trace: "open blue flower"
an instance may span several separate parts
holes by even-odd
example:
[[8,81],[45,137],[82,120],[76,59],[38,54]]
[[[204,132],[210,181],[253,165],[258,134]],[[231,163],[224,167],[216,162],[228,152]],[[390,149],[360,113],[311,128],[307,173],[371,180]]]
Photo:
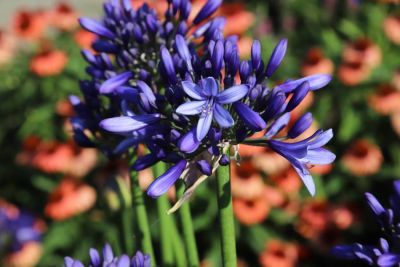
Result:
[[228,128],[234,125],[234,121],[231,115],[223,106],[225,104],[231,104],[243,98],[248,92],[248,87],[244,84],[233,86],[218,93],[218,85],[215,79],[211,77],[209,77],[200,81],[200,85],[187,81],[182,82],[183,89],[187,95],[194,99],[194,101],[190,101],[182,104],[176,109],[176,113],[184,115],[200,115],[197,125],[196,132],[196,137],[200,142],[206,136],[210,129],[213,117],[221,128]]

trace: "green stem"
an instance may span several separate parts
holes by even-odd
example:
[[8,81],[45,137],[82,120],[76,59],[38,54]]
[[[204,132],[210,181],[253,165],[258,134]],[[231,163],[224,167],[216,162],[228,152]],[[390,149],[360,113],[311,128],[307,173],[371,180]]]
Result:
[[[173,266],[174,257],[172,244],[171,237],[171,224],[173,223],[170,217],[167,213],[170,205],[169,204],[168,198],[166,194],[164,194],[157,199],[157,205],[158,215],[160,223],[160,231],[161,251],[161,255],[163,266]],[[160,162],[153,166],[153,173],[156,178],[166,171],[166,166],[164,162]]]
[[237,264],[236,253],[235,230],[233,213],[232,202],[230,179],[230,165],[226,166],[221,166],[217,169],[216,178],[216,185],[219,213],[220,226],[221,240],[222,258],[224,267],[235,267]]
[[[178,210],[180,218],[183,231],[183,235],[189,263],[188,266],[194,267],[199,265],[199,260],[196,242],[193,226],[190,208],[189,203],[185,203]],[[180,182],[177,187],[177,195],[178,199],[183,195],[184,191],[184,183]]]
[[133,226],[132,219],[132,208],[130,207],[122,207],[121,210],[122,230],[122,239],[124,242],[124,248],[127,254],[130,255],[134,252],[134,236],[132,232]]
[[132,204],[134,208],[135,216],[137,220],[137,227],[139,231],[139,235],[137,235],[138,240],[140,240],[141,244],[141,251],[151,256],[152,267],[156,265],[152,243],[150,230],[148,221],[146,208],[145,206],[143,193],[139,185],[138,176],[136,171],[131,171],[130,175],[132,183]]
[[180,235],[177,229],[174,218],[172,216],[171,218],[173,227],[171,229],[171,236],[173,244],[176,267],[187,267],[187,261],[184,253],[182,253],[185,249],[184,244]]

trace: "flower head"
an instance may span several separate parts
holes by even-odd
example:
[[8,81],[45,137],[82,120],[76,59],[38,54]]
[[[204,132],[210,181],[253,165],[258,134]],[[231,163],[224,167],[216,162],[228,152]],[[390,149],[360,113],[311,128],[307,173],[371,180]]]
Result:
[[[102,251],[102,257],[96,249],[91,248],[89,252],[90,258],[90,264],[87,266],[96,267],[150,267],[151,258],[146,254],[141,253],[143,252],[137,251],[133,257],[129,257],[128,255],[124,254],[115,258],[112,248],[109,244],[105,244]],[[64,262],[64,267],[84,267],[84,265],[81,261],[74,259],[70,257],[65,257]]]
[[398,252],[396,244],[399,242],[400,231],[398,226],[400,221],[400,181],[394,181],[394,193],[390,200],[390,208],[384,208],[380,202],[370,193],[365,193],[366,200],[374,218],[378,223],[383,233],[382,237],[379,240],[379,246],[363,245],[358,243],[351,245],[340,245],[333,248],[332,252],[336,257],[348,260],[357,260],[362,261],[370,265],[373,265],[381,267],[392,266],[397,266],[400,262],[400,255]]
[[[76,97],[70,97],[77,114],[72,121],[76,139],[82,146],[97,146],[110,156],[120,155],[143,144],[148,148],[149,154],[139,156],[131,168],[140,171],[162,160],[172,166],[149,186],[148,193],[153,198],[165,193],[179,178],[183,179],[188,187],[182,199],[187,199],[198,185],[215,171],[220,164],[228,164],[230,159],[226,155],[229,146],[241,143],[257,132],[268,131],[268,136],[255,145],[269,146],[288,158],[304,179],[311,192],[314,192],[306,164],[318,164],[332,161],[334,157],[321,147],[332,137],[331,130],[325,134],[322,130],[303,142],[288,144],[273,140],[286,115],[300,104],[309,91],[317,90],[329,83],[331,78],[327,75],[315,75],[287,82],[270,89],[267,82],[283,60],[287,45],[287,39],[280,40],[267,63],[262,59],[260,42],[256,41],[252,44],[250,60],[241,60],[236,36],[223,37],[224,17],[209,18],[220,7],[221,1],[208,0],[190,23],[191,4],[186,0],[168,2],[164,17],[158,16],[156,11],[145,4],[137,9],[130,7],[130,1],[112,1],[105,4],[106,17],[101,21],[84,18],[80,20],[81,26],[99,36],[92,46],[98,52],[96,56],[85,50],[82,54],[89,65],[87,71],[93,79],[81,83],[84,101]],[[303,116],[290,132],[289,139],[299,136],[311,124],[312,116],[308,114]],[[320,152],[324,160],[317,159]]]

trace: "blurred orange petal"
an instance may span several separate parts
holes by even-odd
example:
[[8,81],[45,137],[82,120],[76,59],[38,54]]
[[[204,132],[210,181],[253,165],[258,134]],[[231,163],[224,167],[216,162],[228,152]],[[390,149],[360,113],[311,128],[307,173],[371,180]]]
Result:
[[303,76],[307,76],[317,74],[332,74],[334,69],[334,65],[333,63],[329,58],[325,58],[323,52],[320,48],[316,47],[309,50],[305,59],[301,67],[301,73]]
[[400,45],[400,16],[390,16],[386,18],[385,19],[383,23],[383,28],[386,35],[388,39],[392,41],[394,43]]
[[97,39],[96,35],[90,32],[81,29],[74,34],[74,40],[80,48],[85,49],[92,50],[91,47],[92,43]]
[[63,70],[68,61],[68,56],[64,51],[60,50],[47,50],[37,54],[31,59],[30,66],[30,70],[37,75],[42,77],[47,76],[52,76],[60,74]]
[[1,30],[0,31],[0,66],[9,63],[15,56],[17,49],[17,41],[16,37],[12,34],[8,32]]
[[259,259],[261,266],[266,267],[293,267],[297,265],[299,254],[297,246],[294,244],[288,243],[284,243],[278,240],[269,240],[266,244],[266,248],[260,255]]
[[95,204],[96,198],[96,191],[90,186],[69,178],[64,178],[55,190],[51,194],[45,208],[45,214],[49,217],[55,220],[64,220],[87,211]]
[[366,38],[360,38],[348,44],[347,44],[343,51],[342,56],[344,62],[351,63],[360,63],[367,66],[372,67],[376,67],[381,64],[382,58],[382,53],[380,47],[371,40]]
[[398,136],[400,136],[400,113],[393,113],[395,114],[391,114],[390,119],[393,130],[397,133]]
[[11,254],[7,255],[4,261],[6,267],[31,267],[36,266],[40,259],[42,255],[43,251],[42,246],[40,243],[31,241],[33,242],[29,242],[25,243],[21,249]]
[[221,7],[216,14],[226,18],[226,24],[224,28],[224,32],[225,36],[234,35],[241,35],[247,31],[253,24],[255,20],[255,15],[251,12],[246,10],[244,5],[241,3],[223,3]]
[[266,200],[264,196],[259,197],[251,200],[246,200],[239,198],[233,198],[233,211],[235,216],[239,222],[245,225],[252,225],[260,223],[264,221],[267,217],[270,211],[270,207]]
[[342,162],[347,169],[353,174],[358,176],[371,175],[377,173],[380,169],[383,160],[383,156],[379,147],[366,140],[361,139],[353,143],[347,151],[342,158]]
[[269,176],[269,180],[270,179],[284,192],[288,194],[298,193],[302,185],[302,183],[296,172],[290,167],[289,167],[277,174]]
[[78,26],[78,15],[76,11],[68,4],[65,2],[59,2],[54,9],[50,11],[50,22],[56,27],[62,30],[66,31],[70,31],[74,29]]
[[243,199],[250,200],[256,198],[260,196],[264,193],[264,184],[262,179],[258,172],[254,168],[249,160],[242,161],[240,166],[238,166],[234,163],[231,164],[231,177],[232,181],[231,183],[232,189],[232,193],[234,197],[239,197]]
[[371,69],[366,65],[361,62],[347,62],[349,63],[344,63],[339,66],[338,72],[338,76],[342,83],[348,86],[353,86],[357,85],[366,80],[370,77]]
[[251,53],[251,49],[253,41],[253,39],[249,37],[245,36],[241,37],[240,37],[237,43],[239,52],[241,58],[249,58]]
[[267,148],[263,154],[257,155],[257,157],[252,158],[252,162],[254,167],[259,170],[264,172],[266,174],[272,175],[280,172],[284,170],[290,165],[288,161],[284,158],[275,152]]
[[31,11],[21,10],[14,15],[12,25],[12,29],[15,34],[20,37],[29,40],[37,40],[42,37],[46,27],[47,21],[47,14],[43,12],[35,11]]
[[381,84],[376,92],[370,96],[368,100],[368,104],[377,112],[383,115],[388,115],[392,113],[396,113],[400,112],[400,91],[397,91],[395,87],[390,84]]

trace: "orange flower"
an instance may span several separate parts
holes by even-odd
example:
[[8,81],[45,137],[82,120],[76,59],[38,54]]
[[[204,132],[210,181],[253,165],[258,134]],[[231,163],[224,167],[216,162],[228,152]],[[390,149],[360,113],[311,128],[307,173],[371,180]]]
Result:
[[95,165],[97,162],[97,153],[95,149],[81,148],[72,142],[66,143],[61,143],[54,141],[42,141],[36,137],[29,137],[24,142],[23,151],[17,156],[16,161],[23,165],[30,165],[46,173],[63,173],[78,178],[85,176]]
[[30,70],[37,75],[42,77],[47,76],[52,76],[60,74],[63,70],[68,60],[68,56],[64,51],[60,50],[51,50],[45,49],[44,51],[37,54],[31,59],[30,66]]
[[223,3],[219,10],[217,15],[222,16],[226,18],[226,24],[224,28],[224,36],[235,35],[241,35],[247,31],[253,24],[255,20],[255,17],[253,13],[245,10],[245,6],[241,3]]
[[272,175],[280,172],[286,169],[290,164],[288,161],[281,156],[275,152],[269,149],[266,149],[264,153],[259,155],[257,155],[257,157],[252,158],[252,162],[255,168],[262,171],[266,174]]
[[267,217],[270,211],[270,206],[267,202],[265,196],[260,196],[251,200],[247,200],[239,198],[233,198],[233,210],[234,214],[238,221],[245,225],[252,225],[260,223],[264,221]]
[[66,117],[71,117],[75,115],[75,112],[73,107],[71,103],[68,99],[61,99],[63,100],[59,100],[56,104],[56,112],[59,116]]
[[56,6],[50,13],[50,20],[51,24],[55,26],[55,27],[65,31],[70,31],[74,29],[78,26],[78,15],[76,11],[70,6],[66,3],[65,2],[61,2],[56,5]]
[[242,58],[246,58],[250,57],[252,44],[253,43],[253,39],[249,37],[245,36],[241,37],[240,37],[237,44],[238,46],[239,53],[241,57]]
[[380,47],[378,46],[370,40],[366,38],[359,38],[346,46],[343,51],[342,56],[344,62],[351,63],[360,63],[369,67],[376,67],[381,64],[382,58],[382,53]]
[[392,127],[395,132],[396,132],[399,137],[400,135],[400,113],[393,113],[395,114],[391,114],[390,118]]
[[45,214],[49,217],[55,220],[64,220],[87,211],[95,204],[96,198],[96,191],[90,186],[69,178],[64,178],[55,190],[51,194],[45,208]]
[[368,103],[375,111],[383,115],[387,115],[400,112],[400,91],[397,91],[392,85],[388,84],[381,84],[378,88],[377,92],[370,96]]
[[14,253],[10,254],[5,257],[4,263],[6,267],[31,267],[36,266],[40,259],[42,255],[43,251],[42,246],[41,244],[37,242],[32,241],[24,244],[22,248]]
[[354,142],[344,155],[342,159],[342,162],[347,169],[353,174],[358,176],[371,175],[377,173],[380,169],[383,160],[383,156],[379,147],[373,144],[367,140],[361,139]]
[[4,65],[10,62],[14,57],[16,52],[17,46],[17,41],[15,36],[8,32],[0,30],[0,66]]
[[243,160],[240,164],[240,166],[234,163],[231,164],[232,192],[233,196],[248,200],[254,199],[259,197],[263,194],[264,190],[264,184],[262,179],[260,175],[256,169],[255,169],[250,160]]
[[400,16],[390,16],[386,18],[383,23],[383,29],[388,39],[392,41],[394,43],[400,45]]
[[284,243],[278,240],[269,240],[266,244],[266,248],[260,255],[259,259],[261,266],[266,267],[295,267],[299,258],[299,251],[298,247],[294,244],[290,243]]
[[338,72],[338,76],[342,83],[348,86],[353,86],[357,85],[366,80],[370,77],[371,69],[366,65],[361,62],[347,62],[349,63],[344,63],[339,66]]
[[92,50],[91,46],[92,44],[96,39],[97,38],[95,34],[92,33],[85,30],[78,30],[74,35],[74,40],[80,48],[85,49]]
[[43,12],[37,11],[32,12],[32,11],[21,10],[15,14],[12,24],[12,28],[14,33],[18,36],[25,39],[30,40],[37,40],[42,37],[46,27],[47,21],[47,14]]
[[328,58],[325,58],[323,52],[320,48],[316,47],[309,50],[305,59],[301,67],[301,72],[303,76],[307,76],[315,74],[332,74],[334,69],[334,65],[332,61]]
[[299,216],[299,222],[295,227],[297,232],[298,232],[305,237],[315,239],[324,231],[328,228],[330,221],[330,206],[324,201],[313,200],[305,204],[301,210]]
[[348,229],[351,225],[353,225],[356,219],[356,215],[353,209],[352,209],[347,205],[342,205],[344,206],[335,207],[331,213],[332,220],[336,226],[338,228],[342,230]]
[[302,183],[297,174],[291,167],[289,167],[277,174],[273,175],[269,177],[278,187],[280,189],[284,192],[288,194],[298,193],[302,185]]
[[328,164],[324,165],[316,165],[310,166],[310,168],[309,169],[312,174],[325,175],[331,172],[333,167],[333,164]]

